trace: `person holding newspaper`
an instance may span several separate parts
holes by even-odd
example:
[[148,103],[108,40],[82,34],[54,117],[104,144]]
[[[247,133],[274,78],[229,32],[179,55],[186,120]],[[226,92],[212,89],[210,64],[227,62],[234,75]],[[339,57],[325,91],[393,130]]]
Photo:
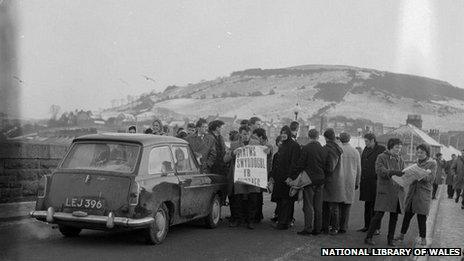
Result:
[[409,227],[412,218],[416,213],[419,229],[419,234],[421,239],[420,246],[427,246],[426,235],[426,221],[432,198],[432,187],[435,177],[437,169],[437,162],[430,157],[430,149],[428,145],[422,144],[417,146],[416,151],[416,155],[418,159],[417,166],[425,171],[425,176],[418,180],[413,181],[409,187],[405,202],[405,213],[402,224],[401,233],[395,240],[399,243],[402,243]]
[[403,212],[404,193],[398,184],[393,181],[391,177],[403,175],[404,163],[400,155],[402,147],[402,141],[397,138],[390,138],[387,143],[387,150],[378,156],[375,165],[376,172],[378,176],[377,181],[377,189],[374,209],[375,213],[369,226],[365,240],[365,243],[369,245],[376,245],[372,238],[376,229],[379,227],[385,212],[390,212],[389,227],[388,229],[387,240],[389,246],[395,246],[394,239],[395,232],[398,216],[398,214]]

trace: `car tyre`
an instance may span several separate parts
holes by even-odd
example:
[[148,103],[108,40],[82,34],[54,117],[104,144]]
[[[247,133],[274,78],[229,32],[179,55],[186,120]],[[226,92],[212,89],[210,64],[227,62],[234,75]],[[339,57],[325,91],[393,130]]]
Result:
[[82,230],[81,228],[71,227],[72,226],[59,225],[59,230],[63,236],[64,235],[66,237],[77,237],[81,231]]
[[157,245],[162,243],[168,234],[170,221],[169,217],[169,213],[167,208],[165,204],[163,203],[158,209],[154,215],[154,217],[155,221],[146,229],[146,235],[147,243],[154,245]]
[[207,217],[205,219],[206,226],[209,228],[216,228],[218,225],[221,218],[221,203],[220,198],[218,194],[216,194],[213,198],[210,204],[209,209],[209,213]]

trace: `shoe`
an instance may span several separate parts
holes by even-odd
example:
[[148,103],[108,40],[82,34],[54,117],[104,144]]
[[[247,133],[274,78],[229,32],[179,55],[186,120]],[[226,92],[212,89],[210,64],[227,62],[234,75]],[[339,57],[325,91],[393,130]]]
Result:
[[233,221],[229,223],[229,227],[236,227],[240,226],[240,222],[236,221]]
[[293,218],[289,225],[291,227],[293,227],[295,222],[295,219]]
[[279,230],[285,230],[289,229],[289,226],[288,225],[278,224],[276,223],[272,225],[273,228]]
[[360,229],[356,230],[359,232],[367,232],[368,230],[369,229],[365,227]]
[[380,230],[375,230],[373,234],[374,235],[380,235]]
[[316,236],[322,233],[320,231],[316,231],[314,230],[310,233],[315,236]]
[[277,222],[278,221],[278,217],[276,216],[270,219],[272,222]]
[[404,240],[404,235],[401,234],[395,238],[394,241],[398,244],[403,244]]
[[464,205],[463,206],[462,204],[461,209],[464,209]]
[[432,197],[432,200],[436,200],[436,197]]
[[254,223],[251,222],[247,224],[247,228],[252,230],[256,228],[255,227]]
[[312,233],[305,230],[303,230],[296,233],[299,235],[306,236],[308,236],[312,234]]
[[420,243],[419,241],[419,245],[423,247],[427,246],[427,242],[426,238],[421,238]]
[[345,234],[347,231],[343,229],[341,229],[337,232],[340,234]]
[[375,242],[371,239],[373,238],[365,238],[364,241],[365,244],[373,246],[375,245]]
[[338,234],[338,230],[336,229],[330,229],[329,232],[330,235],[337,235]]
[[394,240],[387,240],[387,245],[392,247],[396,247],[396,244]]

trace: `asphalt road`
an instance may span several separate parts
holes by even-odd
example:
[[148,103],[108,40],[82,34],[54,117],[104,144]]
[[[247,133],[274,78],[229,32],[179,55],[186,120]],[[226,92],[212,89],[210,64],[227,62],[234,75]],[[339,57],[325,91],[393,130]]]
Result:
[[[224,220],[217,229],[207,229],[197,224],[185,224],[172,227],[164,243],[157,246],[146,245],[142,236],[136,232],[110,232],[83,230],[78,238],[63,238],[57,229],[52,229],[50,225],[30,219],[0,224],[0,260],[64,260],[68,261],[115,260],[309,260],[330,260],[335,259],[330,257],[321,257],[321,247],[366,247],[363,242],[365,234],[354,230],[363,226],[363,205],[357,201],[352,207],[349,225],[349,230],[346,234],[337,236],[323,235],[306,237],[297,235],[296,232],[302,229],[303,223],[302,203],[295,203],[295,213],[296,223],[294,227],[287,231],[279,231],[272,228],[269,219],[272,215],[274,208],[274,203],[269,202],[269,196],[266,194],[264,210],[265,220],[257,226],[255,230],[250,230],[245,227],[229,228]],[[411,223],[411,227],[405,242],[405,247],[411,247],[417,234],[417,225],[415,218]],[[375,237],[378,247],[386,247],[386,231],[388,219],[387,214],[383,220],[382,234]],[[338,260],[385,260],[388,258],[358,257],[342,257]],[[223,207],[223,216],[228,215],[228,208]],[[401,215],[397,227],[398,231],[402,221]],[[411,260],[407,258],[396,258],[393,260]]]

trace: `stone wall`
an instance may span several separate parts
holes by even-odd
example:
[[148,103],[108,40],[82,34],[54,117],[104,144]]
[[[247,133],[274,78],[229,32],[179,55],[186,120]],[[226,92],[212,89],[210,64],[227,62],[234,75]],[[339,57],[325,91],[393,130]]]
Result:
[[0,144],[0,203],[28,200],[34,199],[36,195],[38,183],[42,176],[50,173],[58,164],[61,159],[64,155],[69,144],[49,144],[20,142],[4,142]]

